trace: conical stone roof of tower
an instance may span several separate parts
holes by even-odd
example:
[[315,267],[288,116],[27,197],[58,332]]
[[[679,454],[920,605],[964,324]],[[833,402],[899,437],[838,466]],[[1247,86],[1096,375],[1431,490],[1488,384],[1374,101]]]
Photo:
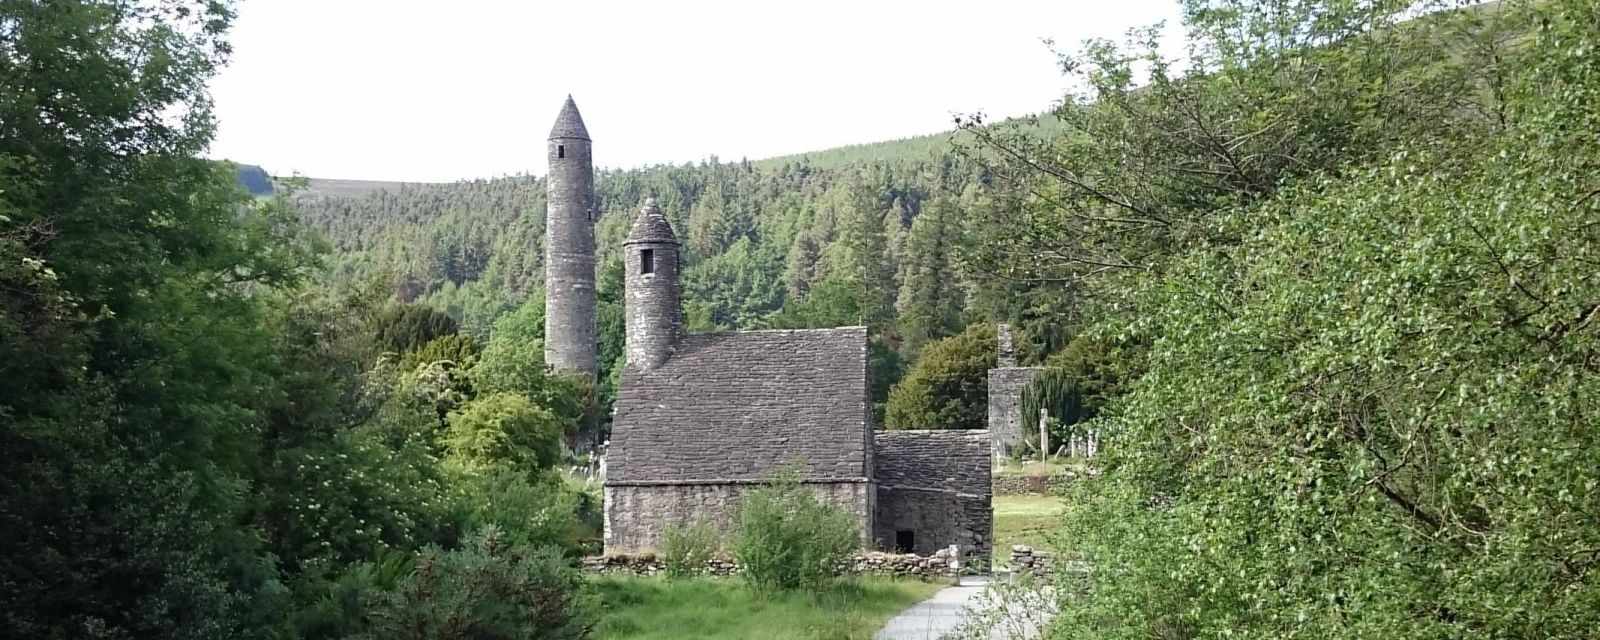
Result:
[[657,204],[655,198],[651,197],[646,200],[633,224],[625,244],[644,243],[664,243],[679,244],[669,223]]
[[549,135],[550,140],[564,138],[590,140],[586,127],[571,95],[569,95],[566,100]]

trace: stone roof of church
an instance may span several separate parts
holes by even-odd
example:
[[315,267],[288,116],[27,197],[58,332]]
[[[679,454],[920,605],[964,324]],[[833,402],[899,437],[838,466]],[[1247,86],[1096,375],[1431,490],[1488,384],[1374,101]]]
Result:
[[569,138],[576,139],[591,140],[572,97],[569,94],[562,108],[549,135],[549,139]]
[[990,430],[885,430],[875,432],[874,476],[880,486],[888,488],[938,489],[961,494],[990,495],[992,460]]
[[690,335],[679,340],[672,356],[663,365],[647,371],[625,370],[617,401],[607,465],[608,484],[759,481],[800,460],[807,478],[814,480],[858,480],[867,476],[871,436],[867,375],[867,335],[865,326],[832,329],[759,331]]
[[669,223],[660,209],[654,197],[649,197],[645,202],[639,213],[636,217],[624,244],[647,243],[662,243],[679,244],[673,232]]

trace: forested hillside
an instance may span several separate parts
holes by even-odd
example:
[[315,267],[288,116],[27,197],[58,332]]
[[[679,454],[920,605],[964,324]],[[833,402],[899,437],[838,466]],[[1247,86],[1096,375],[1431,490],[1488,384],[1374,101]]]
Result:
[[[960,217],[929,216],[918,233],[916,222],[929,208],[957,213],[983,205],[975,171],[949,154],[948,141],[940,136],[939,153],[898,155],[898,142],[860,147],[881,149],[866,155],[890,159],[877,161],[837,161],[832,150],[816,154],[828,161],[814,164],[810,156],[779,161],[723,163],[713,159],[696,164],[601,172],[598,179],[600,261],[605,266],[617,262],[623,232],[645,196],[656,195],[685,242],[691,324],[697,329],[762,327],[788,302],[803,301],[814,287],[852,278],[863,279],[883,305],[906,309],[920,292],[902,288],[909,274],[916,285],[918,267],[939,276],[925,285],[963,294],[976,286],[956,268],[956,252],[967,239]],[[390,190],[353,197],[316,190],[296,196],[295,208],[310,225],[328,235],[340,252],[338,278],[355,280],[380,273],[402,299],[429,302],[462,319],[470,330],[485,331],[493,318],[540,287],[545,188],[541,178],[521,176],[441,185],[399,185]],[[884,249],[870,269],[852,265],[848,245],[853,242]],[[839,310],[840,322],[887,321],[883,309]],[[951,311],[968,318],[963,295]],[[990,311],[973,309],[979,318]]]
[[[684,305],[690,331],[870,325],[875,336],[879,404],[903,367],[929,341],[954,334],[970,323],[1010,317],[1025,301],[989,276],[961,269],[961,255],[974,243],[985,242],[982,229],[966,223],[973,211],[992,205],[982,190],[982,174],[950,152],[948,135],[910,143],[902,141],[823,152],[818,165],[808,157],[776,161],[723,163],[715,159],[696,164],[600,172],[597,183],[603,373],[615,372],[621,344],[620,249],[629,224],[645,196],[656,196],[685,244]],[[302,219],[331,239],[336,248],[332,278],[340,282],[380,281],[402,300],[433,306],[459,320],[467,333],[486,339],[495,320],[523,304],[541,305],[545,194],[542,178],[524,176],[441,185],[407,185],[354,198],[318,192],[297,194],[292,200]],[[1060,345],[1040,344],[1036,352]]]

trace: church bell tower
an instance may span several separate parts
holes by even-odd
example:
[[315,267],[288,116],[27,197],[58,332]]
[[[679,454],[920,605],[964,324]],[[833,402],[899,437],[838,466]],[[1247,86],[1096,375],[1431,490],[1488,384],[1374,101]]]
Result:
[[547,209],[544,263],[546,306],[544,354],[546,365],[555,372],[594,378],[597,373],[595,218],[594,174],[590,138],[573,99],[569,95],[556,120],[548,139]]
[[641,371],[653,369],[666,362],[671,355],[682,332],[682,323],[678,274],[680,244],[653,197],[647,199],[632,226],[624,245],[626,275],[625,281],[626,351],[627,366]]

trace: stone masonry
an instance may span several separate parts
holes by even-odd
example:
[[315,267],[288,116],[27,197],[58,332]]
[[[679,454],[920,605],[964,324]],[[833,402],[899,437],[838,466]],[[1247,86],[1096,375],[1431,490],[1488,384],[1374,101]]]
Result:
[[1022,444],[1027,432],[1037,433],[1027,427],[1036,428],[1036,416],[1030,420],[1021,415],[1021,396],[1024,389],[1032,382],[1042,369],[1034,367],[1008,367],[988,370],[988,427],[993,436],[993,455],[998,460],[1012,457]]
[[[745,491],[761,486],[759,482],[744,480],[702,481],[655,484],[621,484],[608,482],[604,489],[604,527],[607,552],[637,552],[656,548],[667,527],[705,520],[720,531],[732,531],[737,523],[737,512]],[[863,527],[864,543],[874,499],[872,483],[862,480],[849,482],[807,482],[803,484],[824,500],[854,515],[859,525]]]
[[594,177],[590,138],[573,100],[569,95],[552,129],[548,142],[547,202],[544,270],[546,299],[545,362],[553,371],[595,377],[597,370],[597,355],[594,222],[595,214]]
[[681,295],[678,282],[679,244],[654,198],[648,198],[636,219],[625,243],[625,306],[629,311],[626,316],[626,360],[629,366],[652,370],[668,359],[682,330]]
[[[839,575],[872,575],[902,578],[911,577],[927,580],[945,580],[958,577],[964,568],[960,563],[960,558],[953,558],[946,547],[928,555],[883,553],[879,552],[858,552],[836,569]],[[638,554],[610,554],[583,558],[579,566],[585,572],[594,574],[650,576],[663,574],[666,569],[664,560],[653,553]],[[699,573],[714,576],[733,576],[742,570],[736,561],[726,558],[709,560]]]
[[[880,548],[927,555],[954,543],[970,563],[986,569],[992,548],[991,469],[990,434],[984,430],[907,430],[903,431],[880,431],[875,433],[878,493],[874,539]],[[897,548],[909,542],[909,548]]]
[[1027,417],[1021,415],[1021,398],[1023,391],[1043,369],[1039,367],[1018,367],[1012,343],[1012,337],[1009,325],[1002,324],[997,327],[998,367],[988,371],[988,428],[993,437],[992,451],[996,461],[1012,457],[1027,437],[1028,427],[1036,427],[1037,416]]

